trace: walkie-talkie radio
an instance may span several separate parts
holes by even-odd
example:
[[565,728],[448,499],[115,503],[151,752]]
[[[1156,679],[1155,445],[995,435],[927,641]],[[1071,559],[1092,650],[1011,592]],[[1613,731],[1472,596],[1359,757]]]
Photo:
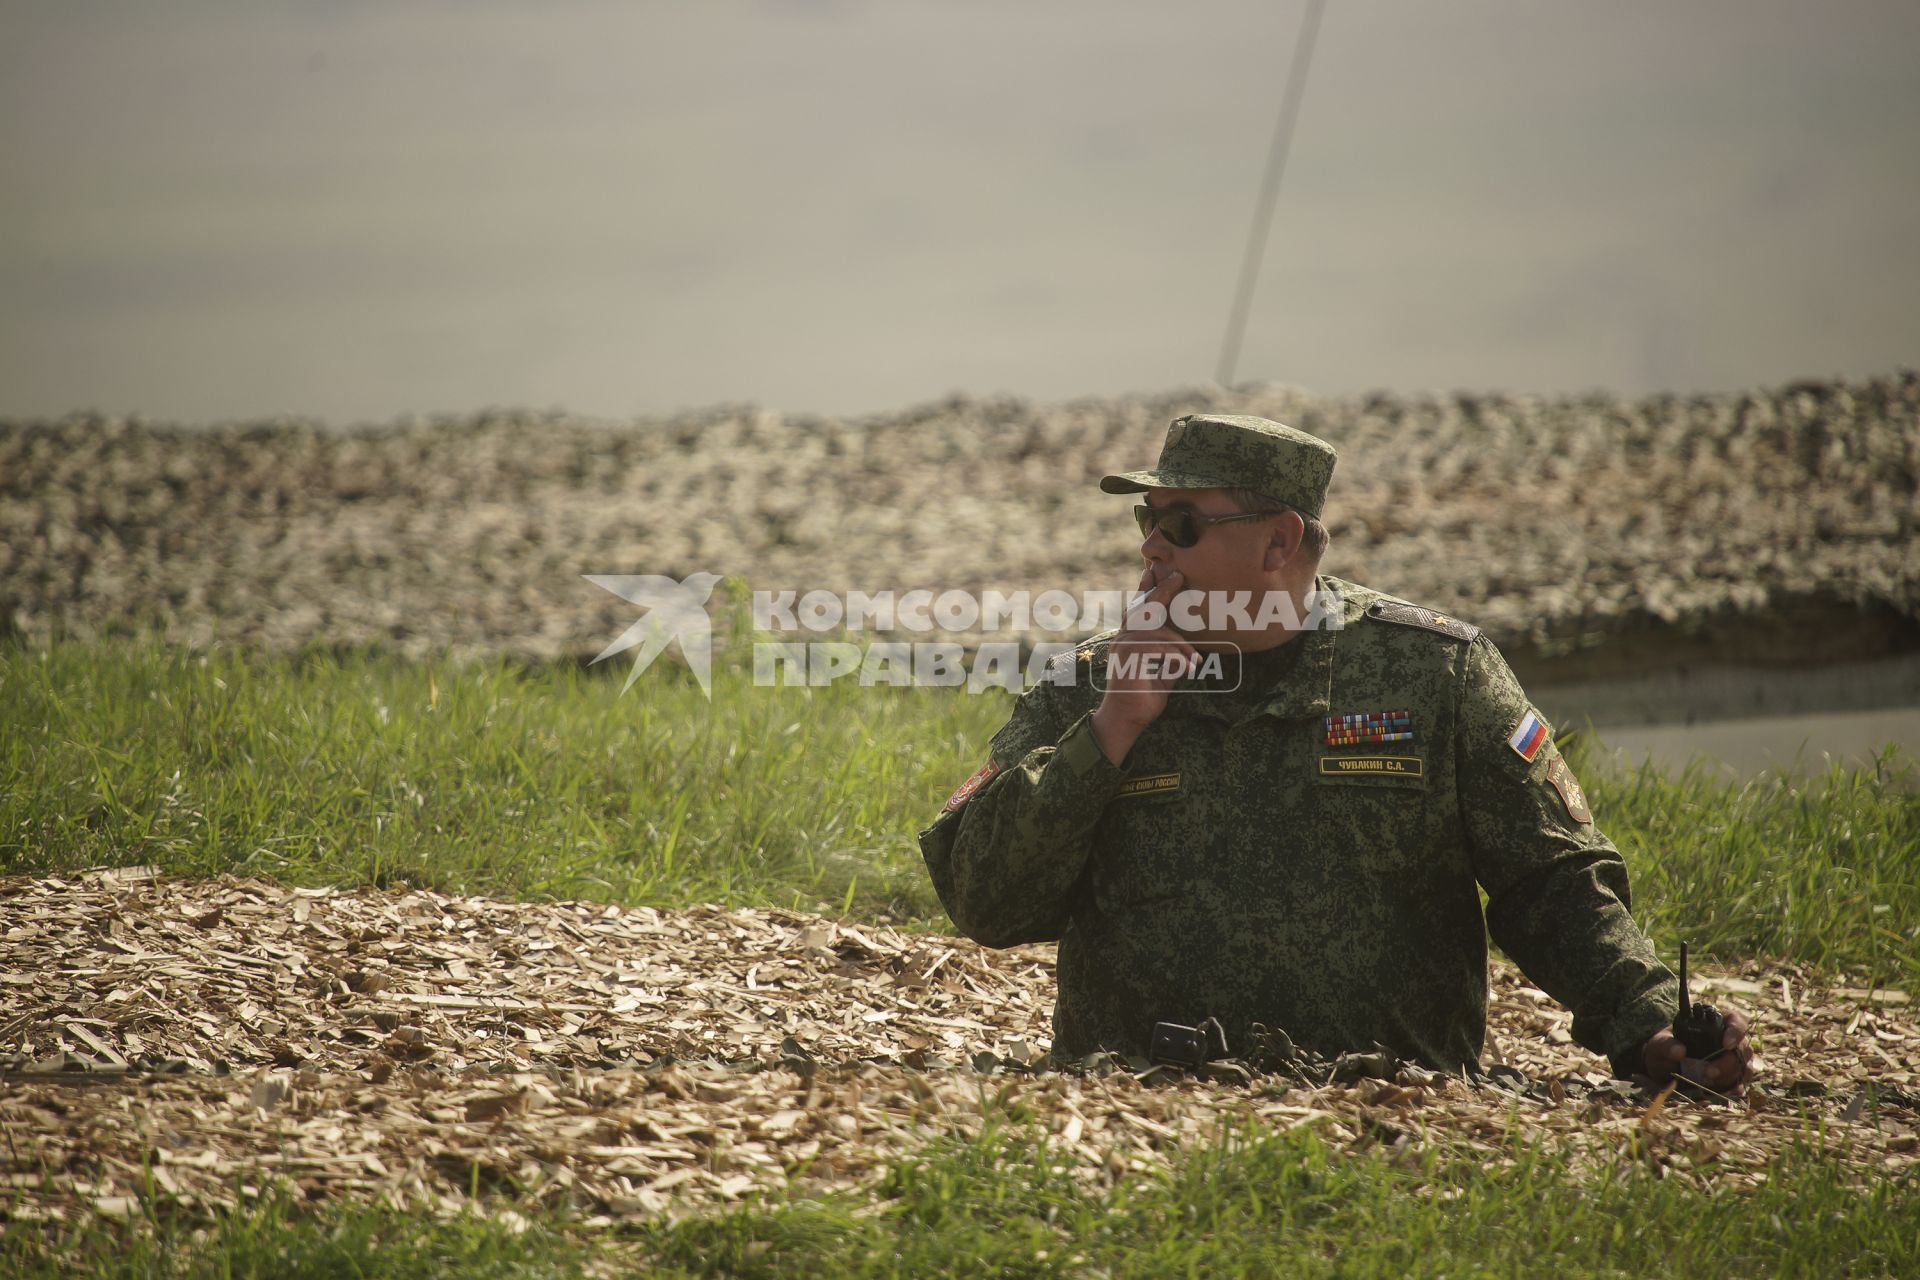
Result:
[[1688,1058],[1707,1059],[1722,1051],[1726,1019],[1713,1005],[1690,1001],[1688,970],[1688,943],[1680,943],[1680,999],[1679,1008],[1671,1027],[1672,1035],[1684,1045]]

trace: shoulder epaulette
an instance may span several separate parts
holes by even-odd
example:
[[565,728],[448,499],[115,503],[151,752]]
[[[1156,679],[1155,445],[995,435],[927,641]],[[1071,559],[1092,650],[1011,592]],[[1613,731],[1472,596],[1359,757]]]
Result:
[[1366,608],[1366,616],[1379,621],[1423,628],[1471,643],[1481,633],[1476,626],[1410,603],[1382,599],[1375,601]]
[[1063,650],[1050,658],[1045,666],[1048,671],[1061,671],[1077,665],[1089,667],[1105,658],[1114,636],[1110,634],[1102,634],[1083,641],[1071,649]]

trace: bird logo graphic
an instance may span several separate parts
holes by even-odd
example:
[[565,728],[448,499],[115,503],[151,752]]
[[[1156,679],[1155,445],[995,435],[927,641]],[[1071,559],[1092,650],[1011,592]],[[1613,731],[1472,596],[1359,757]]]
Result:
[[699,571],[678,582],[662,575],[583,575],[591,582],[647,611],[593,659],[590,665],[639,645],[635,661],[621,692],[625,692],[670,643],[678,641],[682,656],[698,681],[705,697],[711,700],[711,621],[705,606],[721,575]]

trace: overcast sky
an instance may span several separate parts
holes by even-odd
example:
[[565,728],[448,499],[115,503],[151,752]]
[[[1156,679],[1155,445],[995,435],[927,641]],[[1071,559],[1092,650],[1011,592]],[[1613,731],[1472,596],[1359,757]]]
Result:
[[[830,414],[881,411],[959,390],[1053,399],[1209,381],[1304,3],[635,3],[26,3],[9,0],[0,21],[0,416],[94,408],[191,421],[296,413],[340,422],[511,405],[620,417],[724,400]],[[1239,373],[1318,390],[1711,390],[1920,365],[1920,5],[1749,0],[1719,4],[1330,0]]]

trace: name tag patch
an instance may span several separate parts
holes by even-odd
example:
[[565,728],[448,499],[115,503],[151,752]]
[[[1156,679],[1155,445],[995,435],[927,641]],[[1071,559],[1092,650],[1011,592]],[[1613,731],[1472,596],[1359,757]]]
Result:
[[1119,798],[1171,794],[1180,791],[1181,775],[1178,771],[1162,774],[1127,778],[1122,781],[1117,794]]
[[1366,755],[1362,756],[1322,756],[1319,761],[1319,771],[1322,776],[1393,776],[1418,778],[1424,776],[1424,760],[1417,756]]

